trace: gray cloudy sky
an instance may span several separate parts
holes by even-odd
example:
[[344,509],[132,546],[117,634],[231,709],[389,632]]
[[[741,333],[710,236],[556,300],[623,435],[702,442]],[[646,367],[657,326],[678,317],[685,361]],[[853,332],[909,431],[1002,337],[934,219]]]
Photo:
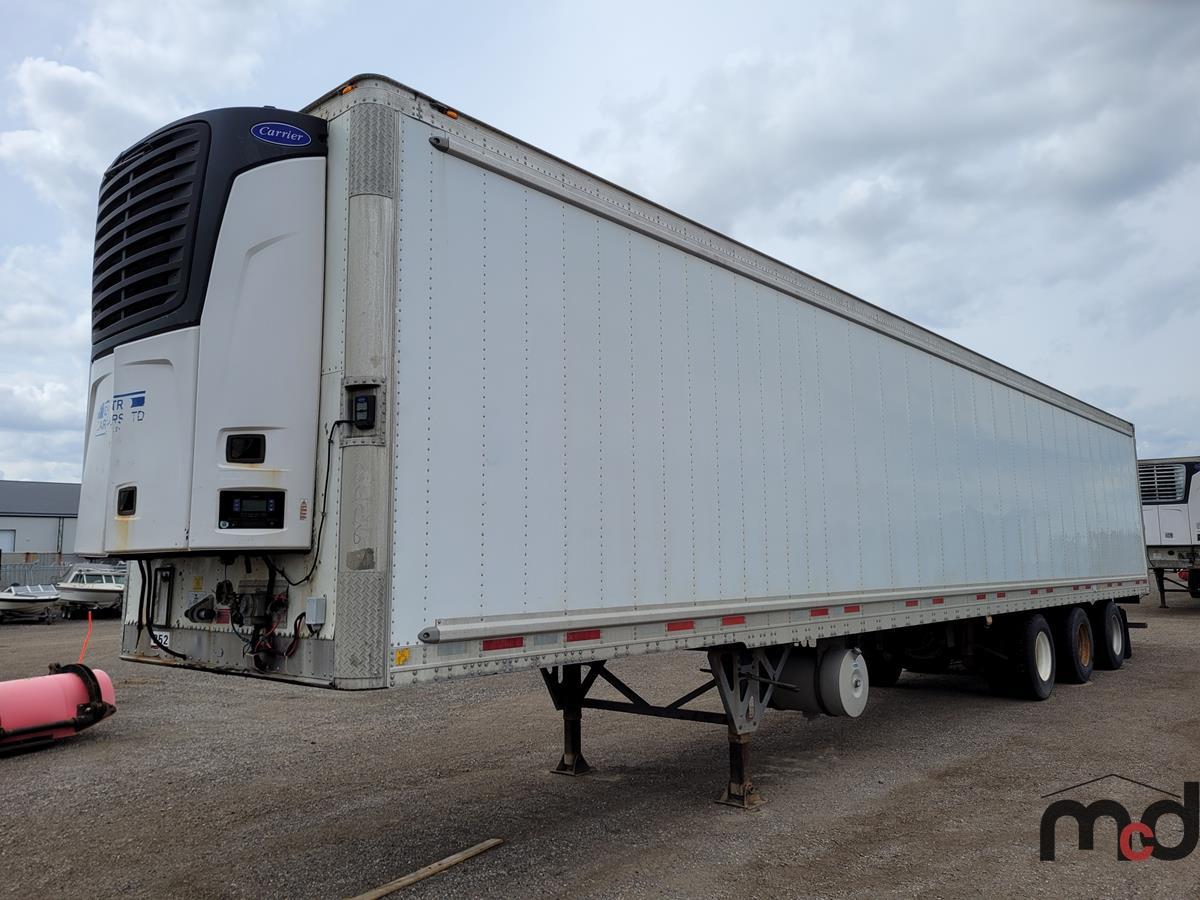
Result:
[[159,125],[199,109],[242,104],[298,108],[358,71],[382,72],[1016,368],[1134,421],[1142,456],[1200,453],[1200,406],[1195,349],[1200,326],[1197,200],[1200,196],[1200,6],[1181,2],[661,3],[642,2],[458,4],[224,0],[111,0],[95,4],[42,0],[7,18],[0,40],[0,200],[0,478],[79,480],[88,355],[91,234],[99,175],[118,151]]

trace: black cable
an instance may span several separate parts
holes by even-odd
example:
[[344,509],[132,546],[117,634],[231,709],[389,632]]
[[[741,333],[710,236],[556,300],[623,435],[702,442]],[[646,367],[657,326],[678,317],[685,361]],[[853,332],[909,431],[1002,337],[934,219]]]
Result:
[[245,637],[239,630],[237,626],[233,621],[231,616],[229,624],[232,631],[244,644],[242,655],[244,657],[251,647],[251,640]]
[[264,556],[264,562],[273,573],[278,573],[290,586],[298,586],[311,580],[319,564],[322,539],[325,521],[327,514],[327,496],[331,475],[331,464],[334,439],[338,426],[352,423],[350,419],[338,419],[330,427],[327,443],[327,452],[326,469],[321,498],[321,515],[317,531],[312,565],[308,572],[301,580],[293,581],[284,570],[269,558]]
[[[136,627],[135,648],[140,642],[143,625],[145,611],[146,589],[145,581],[139,577],[139,600]],[[141,572],[141,565],[139,559],[139,576]]]
[[186,660],[188,655],[176,651],[163,644],[155,632],[153,626],[153,622],[155,610],[154,593],[148,584],[149,572],[149,566],[146,561],[139,559],[138,564],[142,585],[142,592],[148,599],[147,631],[153,644],[162,651],[174,657]]

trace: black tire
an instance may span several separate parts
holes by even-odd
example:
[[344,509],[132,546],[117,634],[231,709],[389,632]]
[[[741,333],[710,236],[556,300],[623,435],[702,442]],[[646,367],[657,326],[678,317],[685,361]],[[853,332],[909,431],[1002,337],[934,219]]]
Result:
[[1063,612],[1055,623],[1057,677],[1062,683],[1083,684],[1090,680],[1095,664],[1095,643],[1090,619],[1084,608],[1076,606]]
[[1052,694],[1055,682],[1056,668],[1053,633],[1045,617],[1039,613],[1030,613],[1016,624],[1010,658],[1010,682],[1013,694],[1024,699],[1041,701],[1047,699]]
[[876,650],[866,654],[867,668],[870,687],[890,687],[895,686],[903,672],[903,668],[898,658],[888,652]]
[[1092,610],[1092,622],[1096,651],[1095,668],[1103,670],[1119,670],[1124,663],[1126,644],[1126,632],[1121,611],[1115,602],[1109,600],[1098,603]]

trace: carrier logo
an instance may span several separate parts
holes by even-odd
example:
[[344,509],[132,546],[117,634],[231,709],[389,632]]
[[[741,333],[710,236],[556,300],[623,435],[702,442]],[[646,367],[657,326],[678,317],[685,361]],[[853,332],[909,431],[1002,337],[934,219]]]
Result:
[[[1200,839],[1200,782],[1185,781],[1183,796],[1115,774],[1111,774],[1045,795],[1044,799],[1062,795],[1107,779],[1116,779],[1162,795],[1146,807],[1138,821],[1134,820],[1125,806],[1113,799],[1100,799],[1086,805],[1074,798],[1060,798],[1050,803],[1042,816],[1040,828],[1040,857],[1042,861],[1053,861],[1056,855],[1055,826],[1061,818],[1073,819],[1078,825],[1079,850],[1093,850],[1097,820],[1104,818],[1111,819],[1116,825],[1116,860],[1121,861],[1141,861],[1151,858],[1170,861],[1183,859],[1194,851]],[[1182,825],[1182,836],[1175,844],[1159,842],[1158,825],[1163,816],[1177,818]],[[1139,839],[1140,846],[1135,846],[1135,838]]]
[[286,123],[276,122],[262,122],[254,125],[250,130],[251,134],[259,140],[278,145],[294,147],[302,147],[311,143],[311,138],[309,134],[300,128]]

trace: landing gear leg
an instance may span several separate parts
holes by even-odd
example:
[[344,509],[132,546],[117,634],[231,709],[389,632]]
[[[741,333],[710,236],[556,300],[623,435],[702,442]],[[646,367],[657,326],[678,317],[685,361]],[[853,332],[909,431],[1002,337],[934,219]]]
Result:
[[1166,593],[1164,582],[1164,568],[1155,568],[1154,571],[1157,589],[1160,596],[1160,608],[1167,608]]
[[750,738],[759,727],[787,656],[786,648],[774,664],[763,650],[748,650],[737,648],[719,648],[708,651],[710,667],[727,717],[729,748],[729,777],[726,787],[716,802],[742,809],[753,809],[765,802],[754,786],[749,772]]
[[581,726],[583,700],[596,676],[591,672],[584,680],[581,664],[570,664],[553,670],[545,669],[541,670],[556,709],[563,711],[564,747],[562,757],[552,773],[573,776],[583,775],[591,768],[582,755]]

